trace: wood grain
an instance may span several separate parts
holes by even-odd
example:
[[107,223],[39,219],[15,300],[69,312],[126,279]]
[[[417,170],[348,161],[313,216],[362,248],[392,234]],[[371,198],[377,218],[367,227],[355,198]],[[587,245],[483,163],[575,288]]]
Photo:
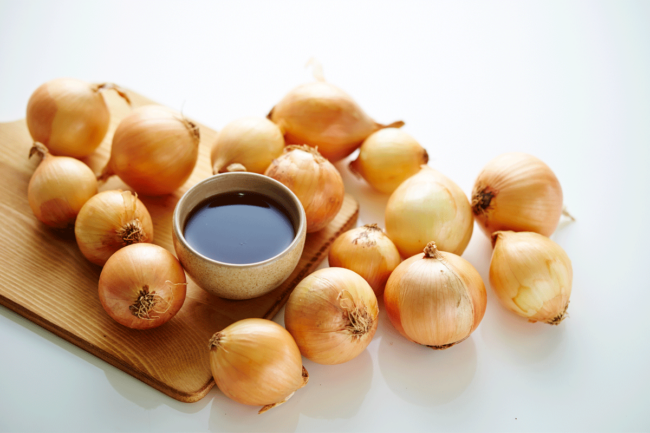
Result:
[[[347,194],[341,211],[330,225],[319,232],[307,235],[304,253],[295,271],[283,285],[263,297],[245,301],[230,301],[208,294],[193,283],[189,285],[185,304],[176,317],[161,327],[146,331],[134,331],[117,324],[103,310],[97,295],[98,278],[102,268],[87,261],[79,251],[72,231],[61,232],[50,229],[38,221],[33,215],[27,201],[28,182],[39,161],[27,157],[32,142],[24,120],[0,124],[0,212],[3,222],[0,226],[0,303],[46,329],[89,352],[175,399],[186,402],[196,401],[205,396],[214,384],[209,367],[207,344],[211,335],[235,321],[249,317],[272,318],[284,304],[297,283],[316,268],[323,259],[336,236],[354,226],[358,213],[358,203]],[[150,212],[154,225],[154,242],[174,253],[171,236],[172,212],[181,195],[193,184],[211,175],[209,152],[217,132],[199,124],[201,135],[199,161],[188,182],[173,194],[160,197],[140,197]],[[104,141],[96,153],[84,160],[97,174],[108,160],[113,133],[118,123],[132,109],[112,92],[107,92],[106,97],[111,113],[111,125]],[[116,177],[101,186],[100,190],[130,189]],[[129,91],[133,107],[152,104],[149,99]]]

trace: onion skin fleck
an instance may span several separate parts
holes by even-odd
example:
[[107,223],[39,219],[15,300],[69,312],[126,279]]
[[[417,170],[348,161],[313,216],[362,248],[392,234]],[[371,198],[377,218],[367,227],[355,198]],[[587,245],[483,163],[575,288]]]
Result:
[[[99,298],[105,311],[116,321],[122,325],[133,329],[144,330],[157,327],[165,323],[175,316],[182,306],[186,296],[186,278],[182,267],[178,261],[170,252],[159,246],[151,244],[133,244],[118,251],[109,258],[100,275],[99,284]],[[153,308],[141,317],[137,316],[133,309],[144,289],[154,303]]]
[[533,232],[524,232],[500,231],[493,234],[494,249],[490,265],[489,277],[491,285],[502,304],[511,311],[534,322],[540,321],[554,325],[559,324],[565,318],[571,293],[573,272],[571,262],[565,251],[556,243],[544,236]]
[[555,230],[562,214],[563,204],[563,195],[561,185],[552,170],[543,162],[534,156],[523,153],[514,152],[500,155],[487,164],[477,178],[472,193],[472,209],[477,221],[483,232],[490,237],[496,231],[518,231],[535,232],[549,237]]

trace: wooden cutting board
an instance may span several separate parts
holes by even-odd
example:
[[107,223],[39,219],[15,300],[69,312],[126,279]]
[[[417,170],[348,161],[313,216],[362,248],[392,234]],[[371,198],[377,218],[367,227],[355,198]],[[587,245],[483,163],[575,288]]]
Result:
[[[358,204],[351,196],[346,195],[341,211],[330,225],[319,232],[307,235],[304,252],[296,269],[283,285],[263,297],[244,301],[230,301],[208,294],[190,281],[185,302],[176,317],[161,327],[147,331],[135,331],[117,324],[104,311],[98,298],[97,288],[101,267],[92,264],[84,258],[77,247],[73,232],[57,232],[40,223],[33,215],[27,201],[28,182],[39,161],[27,158],[32,142],[24,120],[0,124],[0,213],[2,217],[0,228],[0,303],[37,324],[175,399],[186,402],[194,402],[205,396],[214,384],[209,367],[208,341],[212,334],[240,319],[252,317],[272,318],[285,303],[293,288],[323,260],[332,242],[338,235],[354,226],[358,215]],[[172,213],[177,201],[190,186],[211,175],[210,162],[210,147],[216,136],[216,131],[199,124],[201,136],[199,160],[192,175],[185,185],[174,194],[160,197],[141,197],[153,218],[155,243],[174,253],[172,242]],[[98,151],[83,161],[98,173],[108,160],[113,133],[120,120],[132,109],[111,91],[104,93],[111,112],[111,124],[108,134]],[[115,176],[99,189],[130,189]],[[129,91],[133,108],[155,102]]]

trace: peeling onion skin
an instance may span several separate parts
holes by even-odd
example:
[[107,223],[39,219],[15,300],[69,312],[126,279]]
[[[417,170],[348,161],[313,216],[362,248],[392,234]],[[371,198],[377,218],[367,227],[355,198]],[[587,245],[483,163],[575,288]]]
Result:
[[458,185],[441,173],[424,164],[418,173],[404,181],[389,198],[385,213],[386,233],[396,246],[403,257],[410,257],[421,252],[430,240],[435,241],[439,250],[461,255],[470,241],[473,230],[473,216],[468,198]]
[[571,262],[565,251],[556,243],[542,235],[532,232],[499,231],[493,234],[494,249],[490,265],[489,276],[491,286],[502,304],[511,311],[533,322],[539,321],[555,325],[559,324],[565,318],[571,293],[573,272]]
[[214,334],[210,342],[210,367],[217,386],[227,396],[233,400],[243,404],[258,406],[264,406],[260,413],[286,401],[297,390],[307,384],[308,376],[302,365],[302,358],[297,345],[288,331],[276,323],[269,320],[252,318],[239,321]]
[[481,229],[489,237],[496,231],[522,231],[535,232],[549,237],[555,230],[562,214],[563,204],[563,195],[561,185],[553,172],[544,162],[533,156],[523,153],[514,152],[500,155],[487,164],[477,178],[472,193],[472,210]]
[[[99,284],[99,299],[106,312],[116,321],[122,325],[132,329],[144,330],[157,327],[167,322],[178,313],[184,302],[186,295],[186,279],[183,268],[175,257],[165,249],[157,245],[141,243],[128,246],[118,251],[109,258],[100,275]],[[137,302],[144,288],[154,302],[153,308],[142,318],[135,315],[132,308]]]
[[165,107],[154,105],[148,105],[137,108],[120,122],[113,137],[110,159],[98,179],[103,182],[113,175],[117,175],[128,185],[140,194],[154,196],[172,193],[183,185],[191,175],[198,159],[200,136],[197,126],[174,111]]
[[74,158],[53,156],[48,151],[42,144],[36,142],[29,154],[39,153],[43,158],[33,174],[28,185],[28,202],[36,218],[48,226],[59,229],[65,229],[73,226],[78,214],[85,203],[97,193],[97,182],[94,174],[90,168],[82,162]]
[[435,243],[431,242],[427,245],[424,254],[418,254],[402,262],[389,277],[384,294],[385,307],[392,325],[408,340],[437,350],[446,349],[466,339],[478,327],[485,313],[487,301],[485,286],[479,274],[471,264],[461,257],[454,254],[437,251]]
[[[347,156],[357,149],[370,134],[386,126],[374,122],[346,92],[327,82],[321,80],[298,86],[289,92],[272,110],[268,117],[284,132],[286,144],[306,144],[312,147],[316,147],[323,156],[333,162],[337,161]],[[393,126],[402,126],[404,122],[394,122]]]
[[[60,78],[49,81],[37,88],[30,98],[27,107],[26,120],[28,128],[33,139],[44,144],[53,155],[66,156],[81,158],[92,154],[101,143],[105,136],[110,122],[110,113],[101,91],[109,88],[118,89],[113,85],[96,85],[72,78]],[[129,102],[128,97],[119,89],[119,94]]]
[[378,306],[376,297],[372,289],[364,279],[353,271],[343,268],[331,267],[318,270],[301,281],[292,292],[285,309],[285,326],[295,339],[303,356],[316,363],[330,365],[345,363],[353,359],[363,352],[371,341],[376,331],[378,323]]

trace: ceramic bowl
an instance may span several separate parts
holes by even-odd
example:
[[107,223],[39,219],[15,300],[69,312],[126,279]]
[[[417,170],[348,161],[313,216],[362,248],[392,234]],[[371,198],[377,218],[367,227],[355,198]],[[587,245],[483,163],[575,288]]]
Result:
[[[176,253],[186,272],[195,283],[206,291],[223,298],[232,299],[249,299],[261,296],[276,288],[288,278],[297,265],[303,251],[306,234],[306,219],[304,209],[295,194],[280,182],[263,175],[245,172],[234,172],[216,175],[199,182],[187,191],[178,202],[173,214],[173,242]],[[278,255],[263,261],[249,264],[233,264],[217,261],[202,255],[189,245],[183,234],[186,221],[192,210],[205,199],[215,195],[229,192],[254,192],[265,195],[276,201],[286,209],[293,225],[296,235],[290,245]]]

